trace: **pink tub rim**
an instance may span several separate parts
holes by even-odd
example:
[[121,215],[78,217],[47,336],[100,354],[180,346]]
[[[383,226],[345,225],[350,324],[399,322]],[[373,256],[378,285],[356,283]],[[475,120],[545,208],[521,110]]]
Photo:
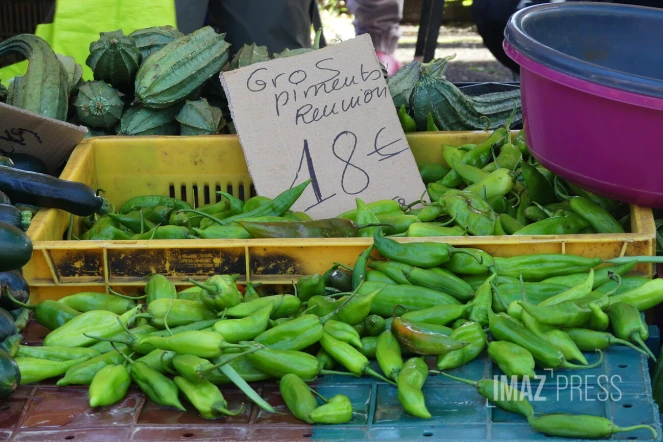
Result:
[[560,72],[539,63],[526,57],[509,44],[507,40],[504,40],[503,47],[507,55],[515,62],[525,69],[561,85],[602,98],[656,110],[663,110],[663,99],[625,91],[594,83]]

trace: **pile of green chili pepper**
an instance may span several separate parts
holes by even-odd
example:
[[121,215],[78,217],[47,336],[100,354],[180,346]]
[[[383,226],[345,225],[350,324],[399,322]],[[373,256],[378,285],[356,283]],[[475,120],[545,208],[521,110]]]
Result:
[[593,194],[558,178],[536,162],[530,154],[522,131],[515,135],[504,126],[493,132],[484,142],[457,147],[443,146],[443,162],[420,164],[419,169],[427,189],[427,198],[404,205],[394,200],[383,200],[366,203],[357,197],[356,208],[329,219],[313,220],[305,213],[290,210],[309,184],[310,180],[283,192],[274,199],[256,195],[245,202],[226,192],[217,192],[217,201],[195,208],[185,201],[170,197],[151,195],[132,198],[111,214],[86,218],[84,224],[87,230],[80,239],[89,240],[210,239],[371,237],[380,226],[388,236],[429,237],[477,235],[555,235],[593,233],[623,233],[630,228],[630,214],[628,205]]
[[[496,257],[478,249],[458,248],[442,243],[419,242],[403,244],[384,236],[379,227],[374,233],[374,244],[360,254],[353,268],[337,264],[323,274],[306,275],[293,284],[291,294],[272,293],[267,285],[237,283],[238,275],[214,275],[203,281],[190,279],[180,282],[191,286],[179,291],[172,281],[158,273],[148,278],[143,296],[84,292],[32,306],[35,320],[50,330],[41,347],[18,346],[15,356],[23,385],[58,377],[57,386],[88,385],[90,407],[111,405],[123,399],[131,383],[137,384],[154,404],[185,410],[188,402],[206,420],[241,413],[242,407],[231,409],[217,386],[232,382],[260,407],[269,412],[277,411],[248,384],[277,378],[285,404],[296,418],[308,424],[343,424],[353,419],[353,406],[348,396],[321,397],[306,384],[323,375],[371,376],[396,388],[398,400],[409,415],[428,420],[432,416],[426,405],[425,385],[431,361],[442,375],[475,359],[485,353],[506,375],[521,378],[536,375],[535,369],[577,369],[597,367],[603,360],[602,351],[613,345],[623,345],[654,359],[644,342],[649,334],[639,312],[663,302],[663,281],[629,275],[638,259],[616,259],[614,264],[593,258],[561,254]],[[453,377],[476,386],[477,392],[502,409],[522,415],[534,429],[551,435],[586,438],[599,437],[651,426],[618,427],[601,417],[559,414],[540,415],[520,392],[496,398],[494,392],[511,386],[492,380],[469,381]]]

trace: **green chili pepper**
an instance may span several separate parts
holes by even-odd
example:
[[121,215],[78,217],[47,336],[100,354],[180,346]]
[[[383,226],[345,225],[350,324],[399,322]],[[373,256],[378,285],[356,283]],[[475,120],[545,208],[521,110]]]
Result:
[[[244,213],[244,207],[245,203],[240,199],[235,197],[231,194],[226,192],[221,191],[217,191],[217,195],[222,195],[227,203],[228,207],[230,211],[233,215]],[[262,200],[256,200],[253,204],[257,203]]]
[[360,352],[347,343],[337,340],[325,332],[319,342],[327,353],[342,366],[352,373],[359,376],[367,374],[389,383],[393,383],[385,378],[370,367],[368,359]]
[[[582,302],[579,300],[571,300],[545,306],[541,305],[533,305],[523,301],[518,301],[522,308],[526,311],[539,322],[543,324],[561,327],[576,327],[587,323],[591,318],[593,314],[592,310],[588,307],[588,303]],[[608,303],[607,295],[604,295],[604,304]]]
[[136,307],[136,303],[131,299],[141,299],[139,298],[132,298],[121,295],[115,292],[111,294],[92,292],[83,292],[61,298],[58,302],[67,306],[80,312],[89,312],[97,310],[102,310],[111,312],[120,315]]
[[251,315],[257,311],[269,305],[274,305],[271,318],[276,319],[289,316],[295,314],[299,309],[301,305],[301,300],[292,295],[274,295],[272,296],[265,296],[255,300],[239,304],[226,310],[226,316],[231,317],[242,318]]
[[319,407],[317,400],[305,382],[295,374],[289,373],[282,377],[279,384],[279,388],[284,401],[293,416],[302,421],[309,424],[315,423],[310,417],[312,411]]
[[501,226],[501,216],[507,212],[509,205],[509,203],[506,196],[493,196],[486,200],[495,213],[499,214],[496,221],[496,230],[498,227],[503,230]]
[[589,273],[587,273],[584,281],[556,295],[550,297],[544,300],[539,303],[540,306],[545,306],[557,304],[562,302],[575,300],[584,298],[590,294],[594,283],[594,270],[590,269]]
[[581,217],[598,233],[624,233],[624,230],[617,220],[606,210],[583,197],[578,196],[570,198],[569,203],[571,210]]
[[231,411],[227,408],[228,404],[218,387],[208,381],[204,381],[192,382],[180,376],[176,376],[173,380],[179,391],[183,393],[204,419],[215,419],[227,415],[233,416],[242,412],[244,408],[243,405],[235,411]]
[[523,153],[519,147],[515,146],[515,139],[514,144],[506,143],[500,148],[500,153],[495,160],[483,168],[484,171],[491,172],[498,168],[504,168],[510,170],[512,170],[521,162]]
[[[381,227],[385,235],[394,235],[406,233],[410,225],[422,222],[416,215],[397,213],[399,214],[385,214],[377,215],[378,221],[386,226]],[[377,234],[377,232],[373,235]]]
[[[309,184],[312,181],[309,179],[301,184],[283,192],[271,201],[266,203],[251,211],[237,214],[225,219],[220,220],[220,225],[229,225],[234,222],[237,222],[243,219],[264,216],[281,216],[290,209],[292,205],[296,202]],[[233,202],[230,202],[232,208]]]
[[45,300],[36,305],[29,305],[16,300],[10,293],[8,288],[6,288],[6,294],[12,301],[15,304],[26,309],[35,311],[33,319],[38,323],[50,330],[55,330],[81,314],[82,313],[60,302],[51,300]]
[[516,135],[513,139],[512,142],[515,146],[519,148],[519,149],[523,155],[530,155],[526,140],[525,133],[523,129],[521,129]]
[[488,345],[488,354],[491,360],[510,378],[514,376],[519,378],[528,377],[535,378],[536,375],[534,371],[535,363],[533,356],[528,350],[516,344],[506,341],[491,341]]
[[308,275],[301,278],[297,281],[297,297],[303,302],[308,301],[313,296],[321,296],[325,295],[325,282],[323,278],[320,274],[314,274],[312,275]]
[[[251,364],[242,353],[238,358],[238,354],[229,353],[214,359],[213,363],[219,366],[218,370],[214,370],[206,374],[207,380],[215,384],[222,384],[235,383],[239,378],[245,382],[260,382],[271,378],[269,375],[259,370]],[[259,395],[255,399],[251,397],[252,401],[260,400]]]
[[140,212],[132,212],[126,215],[114,214],[112,213],[108,215],[111,218],[124,226],[134,233],[144,233],[144,232],[155,228],[156,224],[152,222],[145,218],[143,218],[141,222]]
[[557,436],[582,439],[591,438],[604,438],[620,432],[627,432],[642,429],[649,429],[657,439],[657,431],[651,426],[642,424],[626,427],[619,427],[610,420],[604,417],[588,415],[576,415],[559,413],[536,416],[532,414],[527,416],[528,422],[533,429],[539,432],[552,436]]
[[[447,270],[456,274],[471,275],[483,275],[488,274],[490,270],[494,267],[494,258],[487,253],[479,249],[469,248],[457,248],[456,252],[447,263],[442,264],[442,268]],[[458,251],[465,251],[465,254],[462,254]]]
[[57,346],[20,346],[15,354],[20,357],[27,357],[43,359],[55,361],[64,361],[78,359],[87,360],[101,355],[100,351],[90,348],[76,348]]
[[340,291],[345,292],[352,291],[352,269],[347,269],[339,265],[341,264],[336,264],[330,268],[323,276],[326,286],[331,287]]
[[[190,229],[191,225],[189,218],[185,213],[177,212],[172,212],[168,221],[168,225],[179,226],[184,226]],[[143,232],[138,232],[141,233]]]
[[571,214],[568,215],[552,217],[538,221],[528,225],[513,233],[513,235],[563,235],[579,233],[582,229],[586,228],[588,224],[582,217]]
[[447,213],[453,218],[459,226],[465,229],[470,233],[477,236],[489,236],[494,234],[497,215],[489,204],[480,197],[468,192],[455,190],[450,190],[443,195],[439,202],[446,208]]
[[[384,284],[388,284],[393,285],[398,283],[392,279],[381,271],[373,270],[368,270],[366,274],[366,281]],[[370,267],[370,262],[369,265]]]
[[[176,200],[174,198],[157,195],[151,195],[147,196],[139,196],[130,199],[123,204],[119,210],[119,213],[124,214],[143,208],[144,209],[153,208],[159,206],[165,206],[174,208]],[[180,201],[180,204],[184,203],[185,202]]]
[[137,361],[132,361],[124,354],[122,355],[129,361],[131,366],[130,373],[132,379],[139,387],[155,404],[165,406],[171,406],[185,412],[186,410],[178,399],[178,389],[176,384],[167,377],[158,371],[153,369],[143,362]]
[[18,366],[20,373],[20,384],[23,385],[36,383],[43,380],[63,375],[69,368],[88,360],[88,357],[71,360],[55,361],[30,357],[16,357],[14,360]]
[[257,336],[254,341],[268,347],[280,350],[291,350],[289,351],[301,350],[319,341],[323,334],[323,326],[317,316],[308,314],[292,320],[284,324],[279,325],[268,330]]
[[436,182],[440,180],[448,173],[449,173],[450,169],[438,163],[424,163],[417,166],[424,183],[425,184]]
[[511,171],[508,169],[497,169],[478,181],[470,185],[464,189],[464,192],[470,193],[478,197],[488,200],[497,197],[502,197],[511,191],[514,186],[514,180]]
[[[402,214],[401,205],[397,201],[393,200],[380,200],[370,203],[368,203],[367,206],[376,216],[382,214],[397,212],[401,212]],[[349,219],[355,221],[357,214],[357,209],[353,209],[337,216],[337,218],[344,218]]]
[[188,277],[188,281],[197,286],[203,289],[201,296],[202,303],[209,308],[215,310],[220,311],[227,308],[231,308],[236,306],[242,302],[242,296],[235,283],[236,279],[238,275],[216,275],[207,279],[205,283],[200,283]]
[[[218,214],[225,211],[229,210],[230,205],[228,199],[224,198],[221,198],[220,201],[201,206],[196,208],[197,211],[212,215]],[[188,216],[191,223],[192,227],[198,227],[204,218],[200,215]]]
[[124,360],[120,352],[129,353],[128,347],[123,345],[117,345],[118,351],[114,350],[88,360],[79,363],[67,369],[63,378],[57,381],[57,386],[80,385],[89,385],[98,371],[109,365],[120,365]]
[[[484,167],[488,162],[491,156],[493,147],[503,144],[507,135],[507,131],[503,128],[499,128],[493,132],[487,140],[477,145],[466,154],[459,159],[459,163],[479,167]],[[455,170],[451,170],[441,181],[441,184],[448,187],[455,187],[461,184],[461,178]],[[447,150],[445,145],[445,151]]]
[[156,225],[166,226],[172,213],[175,209],[173,207],[163,206],[158,206],[144,212],[144,216],[147,220]]
[[452,189],[444,186],[438,182],[434,182],[429,184],[426,186],[427,192],[431,201],[439,201],[446,193]]
[[602,331],[606,330],[609,326],[610,321],[608,315],[603,311],[601,307],[594,303],[589,302],[588,306],[592,311],[593,315],[590,319],[588,326],[591,329],[595,330]]
[[245,348],[245,346],[226,342],[221,334],[211,331],[187,331],[166,337],[152,336],[141,339],[140,343],[143,345],[149,345],[159,349],[173,351],[179,354],[189,354],[203,358],[212,358],[220,356],[225,349],[234,348]]
[[376,315],[370,315],[366,317],[363,323],[367,334],[370,336],[378,336],[385,331],[385,323],[384,319],[380,316]]
[[373,260],[367,265],[371,268],[380,271],[388,277],[393,281],[399,284],[412,285],[405,276],[403,270],[408,270],[414,268],[406,264],[395,261],[391,261]]
[[325,322],[323,328],[324,332],[336,339],[354,346],[354,347],[361,348],[361,338],[358,332],[350,325],[339,321],[329,320]]
[[273,306],[267,305],[250,316],[239,319],[228,319],[218,321],[214,326],[214,331],[220,334],[224,338],[226,342],[235,343],[251,340],[262,333],[268,328],[268,324]]
[[364,337],[361,339],[362,347],[360,351],[364,356],[371,359],[376,358],[377,347],[377,343],[378,337]]
[[130,238],[136,240],[152,240],[175,239],[184,239],[189,236],[189,232],[188,228],[181,226],[157,225],[156,227],[142,234],[137,234]]
[[393,285],[370,282],[365,282],[359,290],[359,295],[367,295],[379,290],[374,297],[370,307],[370,313],[379,315],[383,317],[387,317],[391,316],[393,311],[396,306],[401,305],[408,310],[419,310],[435,306],[441,304],[461,304],[458,300],[448,294],[421,287],[406,285]]
[[523,289],[525,292],[527,301],[533,304],[537,305],[546,300],[567,291],[568,287],[559,284],[537,283],[527,283],[515,283],[503,284],[494,289],[492,307],[493,311],[498,313],[507,311],[507,308],[512,305],[520,312],[521,307],[516,303],[514,306],[514,301],[524,301]]
[[[329,354],[321,347],[317,352],[316,357],[319,362],[319,367],[325,370],[333,370],[336,364]],[[364,344],[363,337],[362,339],[362,350]]]
[[595,289],[595,291],[600,291],[604,293],[609,294],[611,298],[641,287],[652,280],[650,278],[638,276],[628,276],[620,278],[620,281],[614,280],[609,281]]
[[416,123],[414,119],[407,113],[407,109],[403,103],[398,110],[397,114],[402,128],[405,133],[412,132],[416,132]]
[[543,208],[533,205],[531,205],[524,210],[524,215],[529,221],[536,222],[544,220],[549,218],[553,213],[546,213]]
[[544,333],[544,339],[562,352],[566,360],[570,361],[573,360],[577,361],[584,365],[588,365],[588,362],[580,350],[569,336],[563,330],[554,329]]
[[496,315],[489,310],[489,322],[490,330],[494,337],[499,340],[505,340],[521,346],[530,352],[538,365],[542,368],[594,368],[602,363],[603,357],[602,352],[598,362],[594,364],[586,366],[581,366],[573,364],[565,360],[563,353],[533,332],[501,313]]
[[272,201],[273,200],[269,198],[264,196],[254,196],[247,200],[243,207],[242,211],[245,213],[250,212]]
[[442,370],[456,368],[475,359],[485,348],[487,339],[483,329],[482,325],[476,322],[469,321],[457,328],[451,333],[450,338],[463,342],[468,342],[468,345],[460,349],[451,351],[443,355],[439,355],[437,359],[437,369]]
[[594,204],[611,213],[615,213],[623,204],[617,201],[592,193],[581,188],[571,183],[567,182],[567,184],[571,190],[577,195],[585,198]]
[[147,313],[143,316],[148,318],[153,326],[160,329],[165,329],[165,319],[167,313],[168,315],[167,320],[169,326],[180,326],[217,318],[216,313],[208,308],[200,302],[185,300],[187,299],[174,299],[162,298],[152,301],[147,307]]
[[446,325],[466,315],[472,304],[463,305],[461,304],[441,304],[429,308],[406,312],[401,318],[411,321],[441,325]]
[[482,180],[490,175],[490,173],[485,171],[480,168],[456,162],[453,168],[458,174],[466,185],[470,185],[477,182]]
[[622,302],[618,302],[610,305],[608,312],[610,323],[617,338],[631,342],[638,345],[656,362],[656,358],[644,342],[648,337],[649,333],[648,328],[642,319],[639,311],[635,306]]
[[[355,200],[357,207],[357,213],[355,219],[356,223],[360,225],[379,224],[380,222],[376,216],[371,210],[369,206],[359,198],[356,198]],[[358,237],[372,237],[379,228],[378,225],[374,227],[369,227],[358,230]]]
[[492,294],[491,285],[492,281],[496,275],[494,274],[488,278],[477,290],[471,303],[471,307],[468,319],[479,323],[484,327],[488,325],[488,310],[491,309],[492,303]]
[[201,297],[202,289],[196,286],[192,286],[177,293],[177,299],[182,299],[202,303]]
[[288,350],[279,350],[267,347],[245,356],[255,368],[275,378],[279,379],[289,373],[296,374],[304,380],[312,380],[316,377],[320,370],[317,358],[312,355],[298,351]]
[[458,350],[467,346],[469,342],[455,340],[446,335],[426,330],[418,324],[412,321],[402,318],[397,317],[392,320],[391,331],[402,346],[414,354],[427,355],[442,355],[454,350]]
[[248,239],[253,237],[247,230],[237,224],[237,226],[233,225],[225,226],[213,225],[203,229],[193,228],[192,230],[202,239]]
[[[332,309],[328,315],[335,310],[339,310],[333,315],[329,319],[335,319],[353,326],[362,323],[369,314],[373,313],[373,308],[382,292],[382,284],[377,284],[377,286],[373,291],[363,290],[368,283],[365,283],[357,289],[357,294],[347,299],[341,298],[332,305]],[[374,287],[376,283],[371,283],[368,287]]]
[[625,345],[648,356],[648,353],[625,340],[616,338],[615,336],[607,332],[598,331],[580,328],[569,328],[564,330],[567,334],[581,351],[593,351],[597,349],[604,350],[613,345]]
[[348,397],[343,395],[336,395],[329,400],[328,403],[314,409],[310,414],[310,419],[314,422],[320,424],[341,424],[346,423],[352,420],[352,405]]
[[615,296],[610,296],[610,303],[613,304],[620,302],[626,303],[635,306],[640,311],[644,311],[657,305],[663,301],[663,279],[658,278],[652,280],[637,288]]
[[83,313],[55,330],[50,332],[43,341],[43,346],[59,346],[70,347],[87,346],[96,342],[96,337],[106,338],[116,334],[125,329],[129,321],[133,319],[140,307],[137,307],[121,315],[117,315],[111,312],[98,310]]
[[144,363],[163,374],[171,372],[174,367],[173,361],[177,354],[176,352],[158,349],[152,351],[141,357],[136,360]]
[[131,382],[131,378],[128,369],[123,365],[108,365],[97,372],[92,381],[89,388],[89,404],[92,408],[100,406],[105,406],[112,405],[120,401],[125,397]]
[[407,281],[411,284],[435,290],[449,294],[462,302],[470,300],[475,295],[470,285],[450,272],[445,272],[440,269],[434,269],[428,270],[410,266],[407,270],[403,270],[402,273]]
[[451,245],[444,243],[426,242],[401,244],[389,238],[382,237],[378,232],[374,237],[374,244],[379,253],[385,258],[414,266],[425,268],[436,267],[449,261],[452,256],[456,254],[469,253],[464,249],[456,249]]
[[525,227],[525,225],[520,223],[518,220],[507,214],[503,213],[498,218],[501,225],[506,234],[513,234],[519,230]]
[[457,226],[451,227],[447,227],[439,223],[425,223],[424,222],[411,224],[407,229],[407,236],[418,238],[436,236],[466,236],[466,231]]
[[390,330],[386,330],[381,333],[376,342],[375,352],[375,356],[381,369],[385,376],[395,381],[398,381],[399,375],[404,363],[401,354],[400,344]]
[[475,387],[480,395],[487,399],[503,410],[518,414],[525,417],[533,415],[534,411],[531,405],[520,390],[511,388],[508,384],[494,380],[488,379],[482,379],[475,382],[450,375],[441,371],[440,374]]
[[[468,275],[461,278],[470,285],[472,289],[473,293],[478,289],[489,276],[483,275]],[[518,279],[512,277],[497,275],[493,281],[495,285],[501,286],[508,284],[520,284]]]
[[525,185],[530,194],[532,201],[536,202],[543,205],[556,202],[557,200],[553,186],[538,169],[530,165],[526,162],[521,162],[520,164],[523,177],[525,181]]
[[[624,264],[607,266],[594,270],[594,276],[593,289],[596,289],[610,281],[610,273],[619,275],[620,276],[624,275],[632,270],[636,263],[634,262],[630,262]],[[587,273],[577,273],[553,277],[543,280],[544,283],[551,283],[564,285],[571,287],[579,284],[585,281],[587,277]]]
[[523,225],[528,225],[528,220],[525,214],[526,209],[530,206],[532,200],[529,191],[526,189],[519,193],[519,197],[520,201],[517,208],[515,217],[518,222]]
[[353,221],[342,218],[332,218],[327,219],[308,221],[286,222],[252,222],[244,220],[240,220],[237,222],[255,238],[330,238],[357,237],[361,226],[357,226]]
[[146,302],[148,305],[153,301],[157,299],[167,298],[168,299],[177,299],[177,291],[175,285],[164,276],[159,274],[154,274],[149,280],[145,287],[146,298]]
[[371,245],[364,251],[359,255],[356,262],[353,270],[352,279],[352,289],[354,290],[365,280],[366,270],[366,265],[375,245]]
[[417,357],[406,360],[397,376],[398,396],[399,401],[407,413],[413,416],[425,419],[430,419],[431,415],[426,406],[424,395],[422,391],[423,386],[428,375],[428,367],[422,358]]
[[507,276],[518,277],[522,274],[524,281],[540,281],[554,276],[558,276],[571,273],[585,272],[603,262],[601,258],[587,258],[573,255],[557,254],[534,254],[507,258],[495,257],[494,264],[496,273]]

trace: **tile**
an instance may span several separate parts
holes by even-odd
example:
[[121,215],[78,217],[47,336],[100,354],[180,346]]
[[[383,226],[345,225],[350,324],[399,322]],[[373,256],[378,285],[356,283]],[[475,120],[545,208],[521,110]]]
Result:
[[437,442],[441,441],[462,440],[486,440],[486,425],[450,425],[443,428],[435,427],[429,424],[415,427],[407,426],[387,426],[373,427],[369,433],[369,439],[374,440],[424,440],[429,439]]
[[132,424],[142,402],[142,393],[131,389],[123,400],[111,406],[93,409],[89,408],[89,397],[86,388],[59,387],[46,387],[40,386],[29,406],[27,414],[22,423],[22,428],[55,427],[66,427],[71,428],[116,426]]
[[188,410],[185,412],[172,408],[160,406],[147,399],[138,420],[138,425],[235,425],[248,424],[251,414],[253,404],[244,394],[235,389],[222,389],[223,394],[228,404],[228,410],[235,410],[244,404],[244,410],[239,414],[235,416],[223,416],[216,420],[208,420],[201,417],[193,406],[185,401],[181,402]]
[[[256,440],[265,441],[274,440],[287,441],[298,440],[313,440],[317,439],[314,435],[315,430],[312,426],[290,425],[280,425],[278,426],[257,426],[252,428],[250,440]],[[355,438],[345,438],[352,440]]]
[[18,432],[15,436],[13,440],[18,442],[23,441],[29,442],[40,441],[72,441],[76,442],[87,441],[97,441],[101,442],[130,440],[130,427],[115,427],[113,428],[85,428],[65,430],[49,430],[29,431],[23,430]]
[[20,398],[11,397],[0,401],[0,430],[13,430],[18,425],[24,408],[28,400],[27,398],[20,399]]
[[10,439],[13,433],[13,431],[11,430],[0,430],[0,441],[6,441]]
[[272,384],[264,386],[261,391],[256,389],[261,395],[261,397],[274,407],[279,414],[270,413],[262,409],[258,408],[255,423],[261,425],[279,426],[279,427],[287,425],[305,425],[305,423],[297,419],[290,413],[281,396],[278,386]]
[[211,441],[228,440],[234,441],[247,439],[248,433],[248,427],[234,426],[181,426],[175,427],[159,426],[136,426],[130,439],[136,441],[158,441],[162,442],[169,441],[194,441],[207,440]]
[[379,426],[392,426],[396,425],[413,426],[460,424],[484,424],[488,418],[488,410],[486,406],[486,400],[479,395],[474,387],[467,385],[446,385],[436,384],[424,389],[426,406],[433,418],[424,420],[410,416],[406,413],[398,399],[397,390],[391,386],[385,385],[378,385],[374,425]]

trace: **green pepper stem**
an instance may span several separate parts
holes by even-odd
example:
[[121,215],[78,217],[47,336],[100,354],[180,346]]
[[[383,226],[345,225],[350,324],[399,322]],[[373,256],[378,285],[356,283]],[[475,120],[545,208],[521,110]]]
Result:
[[362,286],[364,282],[363,278],[361,282],[348,298],[340,305],[327,315],[321,318],[320,317],[320,321],[323,325],[330,319],[336,315],[343,308],[357,295],[359,290]]
[[170,301],[169,306],[164,316],[164,325],[166,329],[170,336],[173,336],[173,334],[169,327],[167,320],[169,314],[171,310],[173,303],[172,299],[171,302]]
[[121,326],[125,332],[131,336],[131,333],[127,327],[121,320],[119,316],[116,318],[118,322]]
[[110,293],[110,294],[126,299],[135,300],[139,299],[143,299],[147,297],[147,295],[139,296],[135,297],[124,295],[120,293],[117,292],[109,287],[108,289]]
[[621,345],[627,346],[643,354],[649,358],[649,354],[639,347],[625,340],[624,340],[617,338],[613,335],[612,334],[610,340],[609,338],[609,343],[612,345],[616,344]]
[[311,392],[320,398],[326,403],[330,402],[328,400],[318,392],[313,389],[309,386],[307,384],[307,386]]
[[36,309],[38,305],[29,305],[15,299],[11,294],[8,286],[5,286],[5,290],[6,294],[14,304],[27,309],[32,310]]
[[143,208],[141,208],[139,212],[140,218],[140,233],[143,234],[145,233],[144,227],[145,227],[144,219]]
[[282,414],[275,409],[258,394],[237,372],[231,365],[224,365],[219,368],[225,376],[229,379],[248,397],[262,409],[268,412],[276,414]]
[[153,240],[155,235],[157,231],[160,226],[160,224],[157,224],[154,229],[153,233],[151,235],[149,240]]
[[456,254],[466,254],[470,256],[476,260],[479,264],[483,264],[483,257],[475,254],[466,250],[457,249],[453,249],[451,253],[451,255]]
[[352,271],[353,269],[353,268],[343,264],[339,263],[334,263],[334,266],[344,268],[346,270]]
[[612,281],[616,279],[618,283],[616,287],[610,291],[606,293],[606,296],[610,296],[617,292],[622,282],[621,276],[619,274],[611,272],[608,272],[609,277]]
[[506,304],[504,299],[500,293],[497,286],[494,283],[493,285],[492,280],[490,284],[498,298],[504,309],[504,311],[507,311],[508,307]]
[[189,277],[188,279],[187,277],[187,281],[198,287],[203,289],[210,293],[214,294],[217,292],[216,288],[210,285],[198,282]]
[[442,375],[458,381],[461,382],[465,383],[474,387],[476,387],[476,382],[451,375],[448,374],[444,372],[436,370],[430,370],[429,373],[433,373],[440,374]]
[[561,179],[556,175],[555,175],[553,180],[554,190],[557,197],[561,199],[566,200],[570,199],[570,196],[566,190],[564,190],[562,185],[560,182]]
[[454,215],[450,220],[444,223],[441,223],[440,225],[445,227],[455,222],[457,215]]
[[234,354],[227,359],[222,363],[210,366],[199,372],[203,374],[209,373],[214,371],[225,365],[233,360],[240,358],[248,354],[256,352],[264,348],[265,347],[260,344],[244,352]]
[[624,432],[628,432],[637,430],[642,429],[649,429],[653,434],[655,440],[657,438],[657,434],[656,430],[652,426],[644,424],[639,424],[641,425],[637,425],[626,427],[619,427],[615,425],[612,430],[614,434],[615,433]]
[[394,386],[398,385],[394,382],[388,379],[371,368],[367,367],[364,371],[365,373],[370,375],[382,381],[390,384]]
[[588,369],[595,368],[601,365],[603,361],[603,352],[599,349],[595,349],[596,352],[599,352],[600,356],[598,361],[592,364],[588,365],[580,365],[571,363],[565,360],[560,367],[556,367],[558,368],[575,369]]
[[368,224],[356,225],[357,230],[374,227],[389,227],[394,228],[394,226],[390,224],[384,223],[372,223]]
[[114,343],[112,341],[111,344],[115,351],[117,351],[126,361],[128,363],[131,365],[135,362],[129,356],[125,355],[122,351],[118,350]]
[[178,213],[184,212],[185,213],[194,213],[198,215],[209,219],[220,225],[224,225],[222,221],[222,220],[219,219],[209,214],[193,209],[183,209],[178,211]]
[[646,345],[643,341],[639,333],[636,333],[632,335],[632,339],[638,343],[638,344],[654,362],[656,362],[656,358],[649,348]]
[[319,374],[324,375],[340,375],[345,376],[360,377],[360,376],[350,372],[345,372],[332,370],[320,369]]
[[663,263],[663,256],[624,256],[620,257],[611,259],[604,261],[605,263],[621,264],[634,262],[639,263]]

